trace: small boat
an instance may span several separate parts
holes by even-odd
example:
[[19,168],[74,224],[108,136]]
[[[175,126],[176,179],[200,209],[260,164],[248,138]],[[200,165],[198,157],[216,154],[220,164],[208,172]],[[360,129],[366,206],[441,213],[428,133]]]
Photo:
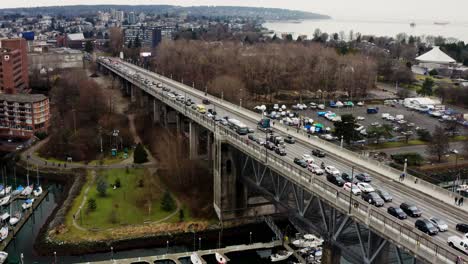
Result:
[[277,262],[285,260],[290,257],[293,253],[294,252],[288,251],[279,251],[279,252],[270,256],[271,263],[272,262]]
[[0,230],[0,241],[2,241],[6,239],[8,235],[9,230],[7,226],[3,226]]
[[226,258],[225,258],[220,254],[216,252],[215,253],[215,257],[218,263],[219,264],[226,264],[227,262]]
[[7,220],[10,216],[11,215],[7,212],[3,213],[0,217],[0,220],[3,222]]
[[22,216],[21,212],[18,212],[14,214],[14,215],[10,217],[9,224],[13,226],[15,225],[21,220]]
[[194,264],[202,264],[202,260],[200,258],[197,253],[193,252],[190,256],[191,263]]
[[0,206],[4,206],[4,205],[8,204],[8,203],[10,200],[10,195],[8,195],[0,199]]
[[41,195],[43,191],[41,186],[38,186],[37,188],[33,190],[33,194],[36,198],[37,197]]
[[12,189],[12,187],[10,186],[8,186],[4,188],[0,191],[0,196],[4,196],[10,194],[10,193]]
[[12,195],[18,195],[22,193],[24,189],[24,187],[20,185],[12,192]]
[[29,186],[28,186],[25,188],[24,189],[21,193],[21,195],[28,196],[32,193],[33,189],[33,186],[31,185]]
[[0,264],[6,263],[5,262],[8,256],[8,253],[3,251],[0,251]]
[[28,199],[22,204],[22,208],[25,210],[31,208],[35,199]]

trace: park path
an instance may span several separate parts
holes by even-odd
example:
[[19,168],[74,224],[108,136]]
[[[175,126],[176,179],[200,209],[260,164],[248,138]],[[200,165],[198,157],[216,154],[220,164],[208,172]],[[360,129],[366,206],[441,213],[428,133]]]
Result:
[[81,226],[77,223],[76,218],[78,216],[80,216],[81,211],[83,208],[87,200],[87,197],[90,187],[94,185],[93,184],[95,180],[96,176],[96,171],[94,170],[91,171],[92,178],[85,190],[84,193],[83,198],[79,207],[76,212],[76,213],[73,214],[73,223],[74,227],[82,231],[86,231],[89,230]]

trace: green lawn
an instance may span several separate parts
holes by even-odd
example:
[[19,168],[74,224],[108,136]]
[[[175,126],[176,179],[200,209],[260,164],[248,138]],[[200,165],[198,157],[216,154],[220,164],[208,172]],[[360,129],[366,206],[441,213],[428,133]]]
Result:
[[370,144],[368,147],[368,148],[373,149],[377,149],[392,148],[408,146],[421,145],[427,144],[428,143],[420,140],[410,140],[407,144],[405,141],[397,142],[387,142],[380,144]]
[[[144,176],[144,169],[130,169],[128,175],[124,169],[114,169],[97,172],[96,180],[91,187],[88,194],[88,200],[93,197],[96,201],[97,207],[95,211],[88,213],[84,210],[78,222],[85,228],[96,229],[103,229],[125,225],[129,225],[142,224],[146,222],[153,222],[161,219],[172,213],[160,210],[160,198],[162,195],[162,191],[158,189],[153,190],[157,197],[152,203],[150,212],[142,200],[144,197],[144,188],[138,187],[138,180]],[[101,197],[96,188],[99,177],[105,178],[109,186],[106,197]],[[121,182],[121,188],[113,189],[112,186],[118,177]],[[116,221],[112,222],[112,215],[115,215]]]
[[[94,160],[89,162],[90,165],[110,165],[119,163],[125,160],[123,151],[119,151],[116,157],[112,157],[111,155],[107,155],[102,159],[102,163],[101,164],[101,160]],[[133,164],[133,149],[130,149],[128,153],[128,158],[126,159],[131,159]]]

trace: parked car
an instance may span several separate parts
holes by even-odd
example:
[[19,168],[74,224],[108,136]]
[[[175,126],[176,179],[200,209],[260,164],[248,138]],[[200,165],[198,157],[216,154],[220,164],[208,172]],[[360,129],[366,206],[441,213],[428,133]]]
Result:
[[341,178],[342,177],[338,175],[328,174],[327,176],[327,180],[332,183],[339,187],[343,187],[345,183],[345,181]]
[[371,176],[369,174],[365,173],[359,173],[355,175],[355,178],[360,181],[365,182],[371,182],[372,180]]
[[323,150],[318,149],[314,149],[313,151],[312,149],[312,155],[322,158],[326,156],[325,152],[321,151]]
[[255,142],[260,145],[265,145],[266,142],[264,142],[266,141],[261,138],[256,138]]
[[372,204],[378,207],[380,207],[384,205],[384,200],[375,192],[364,192],[361,194],[361,198],[366,201],[370,204]]
[[418,219],[415,223],[415,227],[421,231],[427,234],[432,236],[437,234],[438,232],[437,228],[432,224],[432,222],[427,219]]
[[400,206],[401,209],[408,215],[412,217],[419,217],[423,214],[422,213],[415,205],[407,203],[402,203]]
[[326,166],[325,168],[325,172],[330,175],[336,175],[336,176],[340,175],[340,171],[333,166]]
[[307,168],[308,167],[308,163],[303,159],[299,158],[294,158],[294,163],[304,168]]
[[208,105],[210,104],[210,101],[207,99],[203,99],[202,102],[203,104]]
[[456,230],[464,233],[468,233],[468,224],[460,223],[459,222],[456,226]]
[[346,182],[343,186],[343,189],[348,192],[351,191],[352,194],[355,195],[361,195],[362,191],[357,187],[357,185],[350,182]]
[[389,207],[387,210],[387,211],[389,214],[402,220],[407,218],[407,214],[400,208],[396,207]]
[[359,189],[363,192],[374,192],[375,190],[370,184],[362,182],[359,182],[355,185],[357,185]]
[[248,139],[249,139],[255,142],[257,141],[257,137],[255,135],[251,134],[248,135]]
[[275,153],[281,156],[286,156],[287,154],[284,148],[280,147],[278,147],[275,149]]
[[434,226],[440,231],[438,232],[444,232],[448,230],[448,226],[446,222],[443,220],[439,218],[435,217],[432,217],[429,219]]
[[289,144],[293,144],[295,143],[295,139],[291,136],[287,136],[284,140],[284,142],[288,143]]
[[318,165],[312,163],[308,165],[308,170],[318,175],[322,175],[324,174],[324,170]]
[[376,192],[385,202],[392,202],[393,198],[388,191],[381,189],[377,189]]

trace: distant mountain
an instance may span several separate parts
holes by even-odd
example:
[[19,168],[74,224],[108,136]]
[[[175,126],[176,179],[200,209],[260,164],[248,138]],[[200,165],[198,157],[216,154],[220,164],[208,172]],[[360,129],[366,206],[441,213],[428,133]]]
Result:
[[291,20],[314,19],[329,19],[329,16],[315,13],[293,10],[274,8],[248,7],[224,6],[195,6],[187,7],[167,5],[79,5],[73,6],[54,6],[26,8],[18,8],[0,9],[0,15],[16,14],[33,15],[60,15],[69,17],[74,16],[80,16],[94,14],[98,11],[109,11],[112,9],[122,10],[126,12],[132,11],[137,12],[160,14],[180,14],[184,13],[189,15],[211,17],[235,17],[258,18],[266,20]]

